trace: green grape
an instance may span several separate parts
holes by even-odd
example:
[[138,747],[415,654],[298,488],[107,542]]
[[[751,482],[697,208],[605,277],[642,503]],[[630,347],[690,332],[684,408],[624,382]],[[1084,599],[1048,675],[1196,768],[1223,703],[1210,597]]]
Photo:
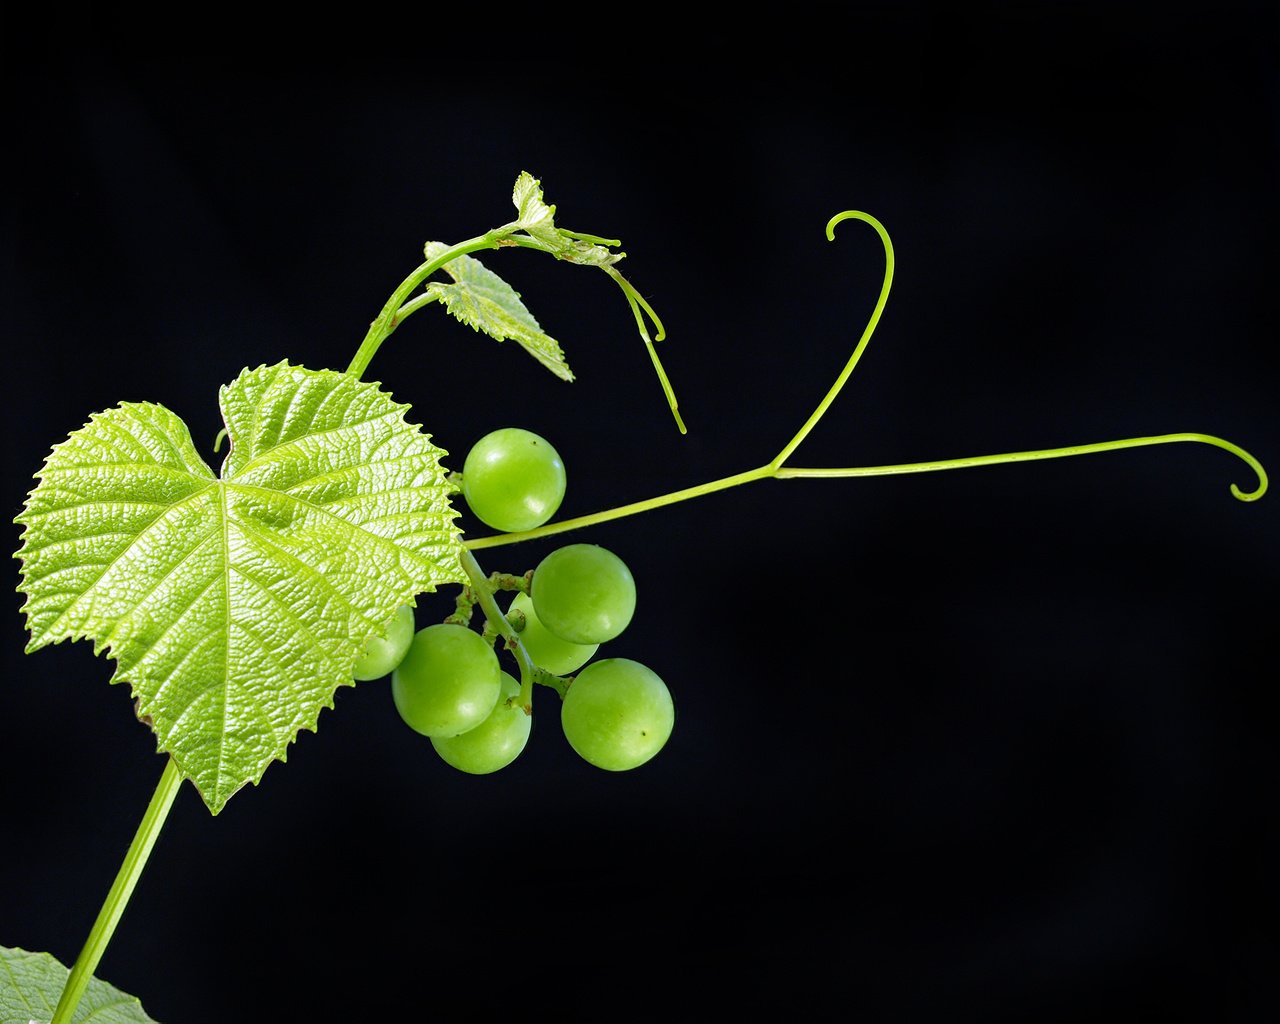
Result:
[[524,616],[525,624],[519,636],[532,661],[538,666],[555,675],[567,675],[579,669],[593,657],[599,648],[599,643],[577,644],[563,639],[551,632],[543,625],[535,612],[531,598],[526,593],[518,593],[509,606],[508,612],[521,612]]
[[394,670],[406,654],[414,636],[415,619],[413,605],[405,604],[398,609],[395,615],[386,625],[383,633],[372,637],[355,663],[353,671],[354,679],[358,681],[367,681],[381,678]]
[[520,428],[508,427],[496,430],[482,437],[470,450],[464,461],[462,476],[463,495],[471,511],[488,526],[507,533],[532,529],[547,522],[559,507],[566,491],[566,471],[560,456],[550,443],[535,433]]
[[653,758],[667,742],[674,727],[674,704],[664,680],[645,665],[627,658],[606,658],[586,666],[569,685],[561,707],[562,730],[571,747],[589,763],[608,771],[623,771],[635,768]]
[[617,555],[598,545],[578,543],[558,548],[546,556],[534,570],[530,592],[533,605],[542,624],[556,636],[577,644],[598,644],[614,639],[624,631],[633,617],[636,601],[635,583],[629,568]]
[[478,726],[494,708],[499,696],[501,670],[496,652],[478,632],[465,626],[449,623],[437,623],[417,631],[406,655],[392,673],[392,695],[402,719],[414,730],[429,737],[457,735]]
[[476,775],[489,774],[507,766],[521,754],[525,747],[531,731],[532,719],[519,704],[508,706],[506,701],[520,692],[520,683],[504,670],[501,674],[501,691],[495,707],[482,723],[462,734],[450,737],[440,736],[431,737],[431,743],[438,754],[446,763],[463,772]]

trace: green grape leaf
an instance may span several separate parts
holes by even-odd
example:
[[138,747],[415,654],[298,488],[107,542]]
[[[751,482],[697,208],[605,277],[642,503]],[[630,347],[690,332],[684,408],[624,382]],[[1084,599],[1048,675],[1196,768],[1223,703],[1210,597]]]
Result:
[[30,651],[67,639],[93,639],[95,651],[117,661],[112,681],[130,683],[139,714],[215,815],[244,784],[256,783],[304,729],[313,731],[339,686],[353,685],[353,666],[368,639],[418,594],[466,580],[441,452],[380,387],[336,371],[313,371],[284,362],[244,372],[218,393],[230,449],[217,478],[200,458],[181,419],[157,403],[125,403],[96,415],[51,451],[17,521],[24,526],[20,551]]
[[[0,947],[0,1024],[47,1024],[52,1018],[71,971],[50,954],[29,952],[21,949]],[[157,1024],[144,1011],[139,1000],[96,978],[90,978],[71,1020],[75,1024]]]
[[540,181],[525,171],[520,173],[514,186],[512,199],[518,214],[516,226],[531,236],[555,247],[561,246],[562,238],[554,223],[555,206],[545,203]]
[[[453,259],[441,268],[453,279],[453,283],[431,281],[426,284],[426,293],[443,300],[447,309],[457,320],[500,341],[512,339],[559,378],[568,381],[575,380],[558,341],[545,333],[512,287],[473,256],[462,255]],[[428,242],[424,248],[427,259],[435,259],[450,247],[440,242]]]

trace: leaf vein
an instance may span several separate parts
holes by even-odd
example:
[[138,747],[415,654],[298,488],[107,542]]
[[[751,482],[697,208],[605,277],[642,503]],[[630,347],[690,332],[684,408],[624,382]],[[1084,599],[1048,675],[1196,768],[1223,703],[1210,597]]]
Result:
[[[377,547],[394,555],[398,561],[403,552],[399,545],[377,534],[365,530],[358,524],[352,522],[321,506],[299,497],[290,495],[290,499],[332,520],[345,530],[360,534]],[[249,484],[237,483],[232,485],[238,489],[274,495],[283,493]],[[265,538],[266,534],[262,531],[250,529],[248,524],[242,524],[248,533]]]
[[[80,533],[73,536],[55,539],[40,545],[28,545],[21,551],[24,559],[34,555],[62,547],[74,545],[79,542],[97,540],[112,537],[121,537],[129,539],[135,539],[140,535],[133,531],[106,531],[99,533]],[[109,563],[77,563],[77,566],[85,564],[111,564]],[[154,524],[155,520],[147,526]]]
[[[108,563],[84,563],[91,566],[104,565],[103,571],[96,576],[67,607],[55,621],[54,625],[60,624],[85,595],[96,589],[111,568],[118,564],[123,554],[135,546],[130,545],[121,552],[116,553],[115,557]],[[170,512],[181,507],[207,491],[211,484],[173,504],[139,531],[136,536],[135,544]],[[52,627],[46,631],[46,635],[52,632]]]
[[[196,703],[205,695],[220,689],[224,691],[229,687],[228,673],[228,661],[225,646],[221,681],[196,679],[196,685],[186,702],[176,709],[178,713],[173,718],[173,730],[177,728]],[[184,667],[199,657],[207,647],[207,643],[219,631],[215,628],[210,628],[198,642],[191,644],[164,683],[166,687],[174,679],[195,678],[183,672]],[[132,683],[137,681],[132,672],[121,675],[121,679]],[[154,707],[154,696],[143,709],[145,713],[151,713],[150,709]],[[220,731],[220,735],[225,735],[225,721],[224,728]],[[157,715],[162,713],[157,709]]]
[[231,480],[236,480],[263,462],[268,462],[279,452],[292,447],[296,448],[304,441],[319,439],[331,434],[349,433],[359,427],[390,418],[401,419],[403,414],[397,408],[351,423],[340,424],[334,427],[307,433],[299,437],[273,444],[272,447],[256,453],[238,470],[236,476]]
[[[422,462],[428,453],[420,452],[412,452],[406,454],[376,461],[366,460],[358,464],[331,469],[293,483],[280,493],[292,494],[296,490],[326,479],[339,479],[352,474],[356,474],[365,469],[392,465],[404,462]],[[358,497],[375,499],[388,491],[379,490],[360,495]],[[394,490],[406,490],[415,489],[411,486]]]
[[37,475],[41,480],[51,474],[70,473],[87,470],[97,474],[104,468],[135,470],[142,470],[148,473],[160,473],[181,478],[196,481],[205,486],[217,479],[211,475],[205,476],[188,469],[179,469],[156,462],[123,462],[98,460],[94,462],[53,465],[45,464]]
[[23,514],[18,521],[33,525],[48,517],[59,513],[105,505],[116,507],[154,507],[167,508],[170,503],[166,502],[139,500],[109,500],[96,498],[88,501],[60,504],[43,512],[35,512]]
[[[185,606],[176,612],[171,620],[164,628],[159,637],[143,651],[135,661],[135,665],[140,662],[145,655],[158,649],[167,637],[182,624],[185,618],[197,605],[200,600],[218,585],[222,573],[213,575],[204,588],[197,592]],[[211,626],[202,633],[193,634],[188,646],[198,647],[206,637],[216,632],[216,626]],[[172,672],[163,681],[151,698],[152,702],[158,698],[174,676]],[[117,631],[113,630],[103,644],[109,644]]]

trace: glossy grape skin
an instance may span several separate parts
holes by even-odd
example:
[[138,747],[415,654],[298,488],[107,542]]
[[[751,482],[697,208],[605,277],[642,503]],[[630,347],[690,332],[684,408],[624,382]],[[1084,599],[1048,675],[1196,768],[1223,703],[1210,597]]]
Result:
[[673,730],[675,713],[672,698],[664,681],[645,665],[627,658],[607,658],[587,665],[569,685],[561,707],[561,723],[565,737],[576,753],[594,766],[611,771],[625,771],[638,767],[653,758],[667,742]]
[[625,562],[615,554],[599,545],[579,543],[562,546],[548,554],[535,568],[530,589],[530,596],[540,621],[554,635],[577,644],[604,643],[619,636],[629,624],[635,611],[636,591],[634,579]]
[[479,725],[457,736],[431,738],[432,746],[443,760],[454,768],[469,774],[479,775],[490,774],[507,766],[523,752],[531,732],[533,718],[519,705],[506,706],[507,699],[516,696],[520,690],[520,682],[504,670],[501,674],[501,688],[498,700],[490,715]]
[[407,652],[415,634],[415,622],[413,605],[406,604],[401,606],[385,628],[383,635],[376,635],[369,640],[354,665],[353,674],[355,681],[367,681],[381,678],[392,672],[399,664]]
[[518,634],[527,652],[534,663],[552,674],[563,676],[575,672],[590,660],[599,649],[599,644],[578,644],[565,640],[548,630],[538,618],[531,599],[526,593],[518,593],[509,606],[508,613],[513,611],[523,613],[525,620],[524,628]]
[[567,481],[565,467],[555,448],[541,436],[522,428],[506,427],[490,432],[474,444],[465,458],[462,474],[463,495],[471,511],[488,526],[504,532],[517,532],[532,529],[547,522],[559,508],[565,494]]
[[401,717],[414,730],[429,737],[457,735],[479,725],[493,709],[499,697],[501,670],[496,652],[477,631],[457,624],[437,623],[417,631],[404,658],[392,673],[392,696]]

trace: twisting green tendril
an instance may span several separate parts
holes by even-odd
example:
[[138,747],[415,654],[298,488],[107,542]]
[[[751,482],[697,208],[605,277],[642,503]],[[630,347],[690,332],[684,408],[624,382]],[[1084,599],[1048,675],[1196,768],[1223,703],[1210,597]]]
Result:
[[[687,429],[678,409],[678,404],[672,387],[655,349],[654,342],[665,339],[665,329],[653,309],[628,281],[612,267],[602,268],[615,280],[623,291],[631,307],[640,334],[648,352],[668,402],[670,410],[681,433],[686,435]],[[647,314],[655,328],[655,336],[651,338],[646,327],[643,314]]]
[[612,239],[558,227],[559,234],[565,236],[593,244],[614,247],[618,247],[622,244],[620,239]]
[[[681,433],[687,433],[687,429],[678,410],[678,404],[672,387],[654,347],[654,342],[664,340],[666,336],[665,328],[654,310],[627,279],[611,264],[600,264],[601,269],[611,277],[624,293],[632,310],[640,334],[656,372],[674,419]],[[555,250],[539,239],[517,234],[504,239],[504,243],[551,253],[557,255]],[[644,320],[646,314],[654,325],[655,335],[651,337]],[[559,229],[561,233],[587,239],[593,237]],[[598,240],[618,244],[615,240]]]
[[1236,444],[1211,435],[1185,432],[1047,449],[872,467],[822,468],[792,468],[783,465],[829,408],[858,362],[885,308],[894,273],[894,252],[888,233],[878,219],[859,211],[846,211],[831,218],[826,227],[827,240],[834,240],[834,226],[850,218],[868,223],[879,235],[885,252],[885,270],[878,300],[855,349],[826,395],[796,434],[770,463],[747,471],[596,513],[544,525],[532,530],[471,539],[464,542],[467,549],[488,548],[557,534],[622,518],[765,478],[847,477],[893,475],[1064,457],[1174,442],[1197,442],[1213,445],[1236,455],[1256,473],[1258,484],[1252,491],[1245,491],[1233,483],[1230,491],[1240,501],[1254,501],[1264,496],[1269,482],[1261,462]]
[[834,401],[860,359],[880,319],[886,304],[893,279],[895,262],[892,243],[884,226],[875,218],[861,211],[845,211],[831,218],[826,227],[826,235],[829,241],[834,240],[834,230],[837,224],[848,219],[858,219],[870,225],[880,237],[885,252],[885,270],[878,299],[861,337],[849,359],[829,390],[813,413],[797,433],[770,463],[774,467],[780,467],[806,437]]
[[779,478],[847,477],[893,475],[1047,459],[1176,442],[1197,442],[1216,446],[1234,454],[1251,467],[1257,476],[1258,486],[1251,491],[1243,491],[1235,482],[1230,485],[1231,493],[1239,500],[1249,502],[1261,498],[1268,487],[1267,474],[1258,460],[1239,446],[1214,436],[1196,433],[1176,433],[1064,447],[896,465],[823,469],[781,468],[773,475]]
[[1244,502],[1262,498],[1268,487],[1267,474],[1257,459],[1239,446],[1211,435],[1180,433],[1051,449],[884,466],[837,468],[794,468],[769,465],[597,513],[550,523],[530,531],[487,536],[466,541],[465,546],[472,550],[493,547],[558,534],[619,519],[765,478],[792,479],[898,475],[1069,456],[1172,442],[1202,442],[1232,452],[1248,464],[1257,475],[1259,483],[1254,490],[1245,492],[1233,483],[1230,488],[1233,495]]
[[663,341],[666,336],[665,328],[657,314],[644,297],[613,267],[604,267],[605,271],[610,275],[624,292],[631,304],[645,340],[649,340],[640,316],[641,308],[650,319],[655,331],[652,341]]

